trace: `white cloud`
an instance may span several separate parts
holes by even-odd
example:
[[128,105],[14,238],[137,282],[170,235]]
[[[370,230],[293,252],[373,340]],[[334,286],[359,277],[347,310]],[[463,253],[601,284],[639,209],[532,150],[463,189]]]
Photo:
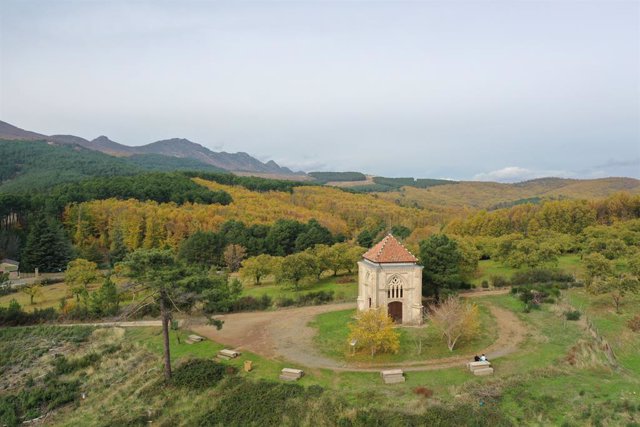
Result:
[[516,166],[508,166],[497,170],[481,173],[474,175],[473,180],[478,181],[511,182],[519,182],[538,178],[549,177],[570,177],[572,174],[566,171],[550,170],[533,170]]

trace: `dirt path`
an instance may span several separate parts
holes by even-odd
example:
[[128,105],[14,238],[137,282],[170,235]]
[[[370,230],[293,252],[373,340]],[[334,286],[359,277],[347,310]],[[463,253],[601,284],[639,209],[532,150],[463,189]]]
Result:
[[[440,369],[463,365],[471,359],[473,355],[457,356],[432,360],[380,365],[372,364],[349,364],[331,359],[321,354],[312,343],[316,330],[307,324],[321,313],[355,308],[355,303],[344,303],[318,306],[287,309],[269,312],[236,313],[217,317],[225,322],[223,329],[218,332],[214,327],[203,325],[189,326],[194,332],[238,350],[246,350],[266,357],[287,360],[293,363],[312,368],[324,368],[343,371],[378,371],[384,367],[402,366],[407,371]],[[515,351],[527,335],[527,328],[514,313],[489,303],[487,305],[496,320],[498,339],[491,345],[478,353],[484,353],[491,359],[502,357]],[[464,296],[472,298],[506,293],[508,290],[490,291],[468,293]]]

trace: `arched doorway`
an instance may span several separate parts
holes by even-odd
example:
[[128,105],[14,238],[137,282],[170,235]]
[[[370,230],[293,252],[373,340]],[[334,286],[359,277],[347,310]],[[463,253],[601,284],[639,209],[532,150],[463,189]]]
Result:
[[388,315],[392,318],[395,323],[397,323],[401,324],[402,322],[402,302],[398,301],[393,301],[388,304]]

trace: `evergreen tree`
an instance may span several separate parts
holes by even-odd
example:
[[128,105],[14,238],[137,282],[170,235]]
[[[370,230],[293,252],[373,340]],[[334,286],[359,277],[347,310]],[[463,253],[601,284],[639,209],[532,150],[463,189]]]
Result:
[[464,261],[458,247],[457,242],[443,234],[429,236],[429,238],[420,242],[420,249],[419,256],[421,263],[424,267],[423,272],[423,293],[426,295],[434,295],[439,302],[440,293],[443,288],[452,289],[456,289],[462,281],[461,274],[461,265]]
[[189,264],[193,264],[205,267],[218,266],[222,264],[222,257],[225,245],[224,240],[221,235],[211,232],[197,231],[181,243],[178,254],[179,258]]
[[323,226],[315,219],[311,219],[306,226],[306,230],[297,236],[295,243],[296,251],[301,252],[318,244],[331,245],[333,242],[333,237],[331,233],[327,228]]
[[91,294],[90,307],[91,313],[98,316],[112,316],[117,314],[119,306],[119,298],[117,288],[115,284],[111,279],[110,276],[107,276],[98,290]]
[[299,234],[305,231],[305,225],[297,221],[293,220],[279,219],[273,224],[268,233],[266,239],[266,243],[269,253],[270,254],[276,256],[285,256],[295,253],[296,245],[296,240]]
[[62,271],[71,257],[72,251],[70,242],[60,223],[53,218],[48,218],[43,215],[38,215],[33,220],[30,226],[29,233],[26,240],[26,244],[22,254],[22,268],[26,271],[33,271],[36,267],[41,272],[55,272]]
[[109,261],[111,265],[112,265],[125,259],[126,255],[128,254],[128,250],[126,246],[122,235],[122,231],[116,227],[110,248],[109,255]]

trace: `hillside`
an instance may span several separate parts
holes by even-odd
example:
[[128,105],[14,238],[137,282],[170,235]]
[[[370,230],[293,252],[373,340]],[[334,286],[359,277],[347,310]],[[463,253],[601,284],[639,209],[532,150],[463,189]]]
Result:
[[121,144],[111,140],[106,136],[100,136],[90,141],[74,135],[46,135],[22,129],[0,120],[0,140],[45,141],[66,145],[75,145],[110,155],[119,157],[149,154],[162,155],[170,157],[192,159],[222,170],[254,173],[284,175],[304,179],[305,173],[296,173],[285,167],[281,167],[273,161],[262,162],[244,152],[233,153],[221,152],[214,152],[203,146],[186,139],[176,138],[158,141],[148,144],[134,147]]
[[59,184],[79,181],[87,178],[129,175],[149,171],[193,170],[211,172],[221,172],[219,168],[191,159],[183,159],[157,155],[136,155],[125,158],[119,158],[78,146],[22,140],[23,141],[0,141],[0,157],[3,161],[0,165],[0,192],[30,191],[49,188]]
[[454,184],[446,184],[423,189],[412,187],[403,187],[399,191],[375,193],[382,199],[395,202],[405,206],[416,206],[427,208],[438,206],[446,206],[452,208],[494,209],[501,207],[505,207],[527,201],[535,202],[544,199],[585,199],[606,197],[617,192],[624,191],[633,194],[640,194],[640,181],[632,178],[607,178],[587,180],[579,180],[555,178],[544,178],[513,184],[507,184],[491,182],[461,182]]
[[278,191],[251,191],[241,186],[221,184],[194,177],[195,182],[215,192],[225,192],[231,196],[232,202],[226,205],[185,204],[180,206],[170,203],[145,202],[130,200],[97,200],[67,207],[64,216],[68,224],[77,220],[80,209],[91,229],[97,232],[92,238],[109,248],[112,236],[121,235],[129,250],[137,249],[144,242],[139,230],[154,230],[154,239],[162,245],[177,247],[182,240],[197,230],[218,231],[222,224],[230,220],[240,221],[247,225],[260,224],[271,225],[282,218],[306,223],[313,218],[333,233],[352,238],[363,229],[376,228],[380,223],[384,226],[402,225],[420,233],[425,227],[442,221],[442,216],[429,211],[399,206],[367,194],[353,194],[337,189],[318,186],[295,186],[290,192]]

